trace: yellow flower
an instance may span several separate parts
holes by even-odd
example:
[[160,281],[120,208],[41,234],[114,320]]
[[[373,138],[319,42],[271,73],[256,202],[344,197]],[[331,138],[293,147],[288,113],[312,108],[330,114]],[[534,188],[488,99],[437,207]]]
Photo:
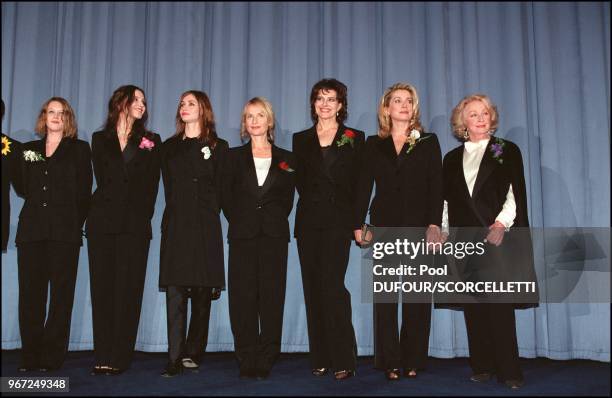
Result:
[[6,156],[10,151],[10,149],[11,141],[7,138],[9,137],[4,136],[3,138],[2,136],[2,149],[1,151],[2,155]]

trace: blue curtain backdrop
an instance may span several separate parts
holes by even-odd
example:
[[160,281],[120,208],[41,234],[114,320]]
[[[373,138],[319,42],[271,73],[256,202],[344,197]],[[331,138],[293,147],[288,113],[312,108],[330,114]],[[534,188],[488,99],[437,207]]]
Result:
[[[42,102],[54,95],[66,97],[77,112],[80,138],[87,140],[103,123],[108,99],[115,88],[129,82],[145,88],[150,114],[149,127],[166,139],[172,134],[179,95],[189,89],[202,89],[210,95],[220,134],[234,146],[239,145],[240,112],[245,102],[255,95],[269,98],[278,117],[277,145],[291,150],[291,134],[310,126],[308,98],[311,86],[322,77],[336,77],[349,86],[349,125],[375,135],[377,103],[385,88],[398,81],[409,82],[419,89],[424,127],[438,134],[444,154],[459,144],[450,134],[449,117],[453,107],[466,93],[485,92],[497,103],[501,117],[498,135],[516,142],[523,152],[531,223],[535,227],[610,226],[610,3],[205,3],[2,3],[2,96],[8,108],[1,130],[22,141],[34,140],[33,126]],[[521,356],[610,361],[610,304],[543,304],[535,310],[517,311],[518,339]],[[160,223],[164,206],[163,187],[160,183],[136,350],[166,351],[165,295],[158,291]],[[14,233],[23,201],[12,192],[11,234],[8,252],[2,255],[2,349],[20,348],[17,311],[18,286]],[[308,351],[305,310],[296,244],[290,243],[282,351]],[[434,310],[429,355],[446,359],[469,354],[462,312]],[[87,250],[81,250],[70,340],[70,350],[88,350],[93,348]],[[361,303],[359,249],[354,245],[345,283],[352,294],[354,323],[360,355],[372,355],[372,304]],[[226,292],[213,306],[208,351],[233,350]]]

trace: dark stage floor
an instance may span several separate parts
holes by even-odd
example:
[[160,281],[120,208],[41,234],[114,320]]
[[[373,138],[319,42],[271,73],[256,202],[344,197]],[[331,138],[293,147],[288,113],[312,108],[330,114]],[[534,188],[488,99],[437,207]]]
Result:
[[208,353],[198,373],[188,372],[170,379],[160,377],[166,360],[166,353],[136,353],[131,369],[118,376],[91,376],[89,372],[93,362],[92,351],[70,352],[62,370],[43,374],[38,372],[21,373],[16,370],[20,356],[19,350],[2,351],[2,376],[16,377],[51,376],[69,377],[70,393],[51,393],[55,395],[106,396],[189,395],[268,395],[285,396],[378,395],[382,396],[451,395],[497,396],[502,395],[579,396],[610,396],[610,363],[581,360],[557,361],[546,359],[520,359],[525,379],[525,386],[516,392],[493,380],[481,385],[468,380],[471,373],[466,358],[450,359],[440,359],[430,358],[427,371],[421,371],[416,379],[403,379],[392,382],[385,380],[383,372],[373,369],[373,357],[359,357],[356,377],[340,382],[333,380],[332,376],[316,377],[311,375],[306,354],[282,354],[267,380],[240,379],[236,362],[232,353]]

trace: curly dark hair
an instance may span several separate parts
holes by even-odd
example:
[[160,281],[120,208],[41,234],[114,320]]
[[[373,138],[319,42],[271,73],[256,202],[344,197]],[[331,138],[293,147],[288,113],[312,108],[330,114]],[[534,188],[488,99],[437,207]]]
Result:
[[316,99],[320,92],[326,92],[333,89],[337,95],[337,99],[342,105],[341,109],[338,112],[336,119],[337,123],[342,123],[347,119],[348,115],[347,92],[348,90],[345,84],[336,79],[330,78],[326,78],[317,82],[312,88],[310,97],[311,113],[311,120],[316,124],[318,120],[318,117],[316,113],[315,106]]

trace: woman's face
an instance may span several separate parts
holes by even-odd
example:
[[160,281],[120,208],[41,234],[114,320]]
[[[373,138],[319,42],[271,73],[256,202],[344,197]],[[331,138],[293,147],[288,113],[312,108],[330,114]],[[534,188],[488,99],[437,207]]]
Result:
[[46,111],[46,127],[47,133],[63,133],[64,129],[64,107],[60,102],[56,101],[51,101],[48,105]]
[[128,110],[128,114],[131,118],[136,119],[141,119],[146,109],[146,101],[144,95],[140,90],[135,90],[135,96],[133,102],[129,105]]
[[266,135],[269,128],[269,122],[268,117],[264,109],[261,105],[257,104],[249,104],[246,109],[245,116],[245,126],[248,133],[251,137],[255,136],[259,136]]
[[408,122],[412,119],[414,111],[414,100],[412,94],[406,90],[400,89],[393,92],[390,97],[390,102],[387,111],[392,122]]
[[491,125],[491,115],[486,105],[481,100],[474,100],[467,104],[463,111],[463,121],[468,131],[471,140],[476,141],[488,137]]
[[201,115],[201,112],[199,104],[196,98],[193,94],[188,94],[181,100],[180,105],[180,114],[181,120],[185,123],[193,123],[198,121]]
[[320,90],[316,98],[314,103],[315,111],[317,115],[320,120],[324,120],[335,119],[337,112],[339,112],[342,107],[342,105],[337,98],[337,94],[335,90]]

